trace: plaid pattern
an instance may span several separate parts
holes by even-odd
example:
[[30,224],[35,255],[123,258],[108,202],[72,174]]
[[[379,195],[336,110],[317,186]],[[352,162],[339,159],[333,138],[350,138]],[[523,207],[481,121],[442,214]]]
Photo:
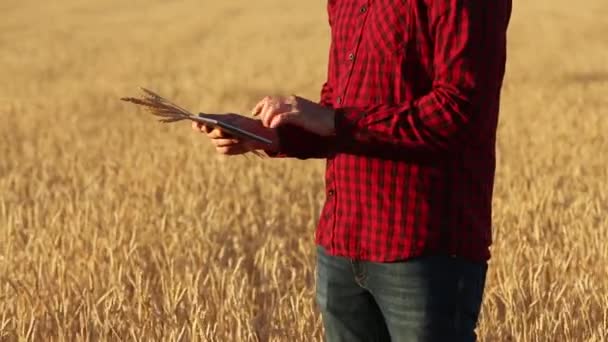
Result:
[[327,82],[323,85],[320,104],[336,109],[336,133],[334,137],[322,138],[293,127],[286,127],[279,130],[282,154],[304,159],[315,157],[327,158],[326,175],[327,198],[318,225],[316,240],[329,254],[380,262],[403,260],[421,255],[436,254],[458,255],[473,260],[488,260],[491,241],[491,208],[495,163],[495,141],[500,95],[506,60],[506,32],[511,11],[511,0],[330,0],[328,6],[331,40]]

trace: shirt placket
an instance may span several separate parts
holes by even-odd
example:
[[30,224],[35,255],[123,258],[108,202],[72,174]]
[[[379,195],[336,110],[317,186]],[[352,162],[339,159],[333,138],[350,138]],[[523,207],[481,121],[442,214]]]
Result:
[[345,106],[346,94],[347,89],[350,82],[362,36],[369,10],[370,0],[359,1],[359,2],[356,6],[356,12],[350,15],[354,16],[352,32],[353,36],[349,42],[348,51],[343,57],[344,61],[339,61],[345,69],[341,74],[342,79],[339,81],[340,89],[335,100],[337,107],[341,107]]
[[[362,0],[355,7],[357,12],[350,14],[355,17],[351,19],[353,27],[351,33],[353,38],[349,40],[348,52],[345,56],[345,60],[339,61],[344,69],[341,75],[343,75],[339,83],[338,95],[335,99],[335,107],[338,108],[345,105],[345,97],[348,85],[355,65],[356,59],[369,9],[370,0]],[[337,183],[335,180],[336,166],[334,157],[327,161],[328,164],[326,182],[326,209],[324,214],[329,230],[329,238],[331,250],[335,250],[335,242],[336,220],[337,212],[339,209],[337,204],[338,192]]]

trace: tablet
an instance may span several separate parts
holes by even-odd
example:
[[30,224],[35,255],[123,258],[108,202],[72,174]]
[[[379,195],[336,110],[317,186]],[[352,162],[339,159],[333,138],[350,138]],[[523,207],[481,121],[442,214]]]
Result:
[[219,120],[215,114],[213,118],[209,117],[204,113],[199,113],[198,116],[191,116],[190,119],[208,126],[220,129],[224,132],[238,138],[249,139],[253,140],[270,145],[272,145],[272,141],[264,137],[258,135],[254,133],[243,129],[229,123],[225,121]]

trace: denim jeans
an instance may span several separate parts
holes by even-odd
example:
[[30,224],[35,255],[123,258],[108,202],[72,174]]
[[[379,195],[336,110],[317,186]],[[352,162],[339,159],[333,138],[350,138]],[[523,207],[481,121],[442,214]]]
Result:
[[360,261],[328,255],[322,247],[318,247],[317,274],[317,300],[324,324],[326,341],[331,342],[347,342],[390,341],[394,342],[441,341],[476,341],[475,330],[480,310],[485,282],[487,263],[474,263],[459,258],[447,256],[428,256],[401,262],[383,263]]

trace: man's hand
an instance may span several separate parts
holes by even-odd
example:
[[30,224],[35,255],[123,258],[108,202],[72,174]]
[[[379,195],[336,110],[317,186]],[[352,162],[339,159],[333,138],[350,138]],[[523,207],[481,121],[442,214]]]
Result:
[[253,115],[260,115],[263,125],[266,127],[274,128],[286,124],[290,124],[298,126],[311,132],[323,136],[328,136],[334,134],[335,130],[335,114],[333,110],[303,98],[296,96],[291,96],[284,98],[267,96],[258,103],[253,110]]
[[226,155],[237,155],[247,153],[255,150],[278,151],[278,137],[275,129],[264,127],[260,121],[236,114],[225,114],[223,115],[213,115],[234,125],[248,131],[271,140],[274,144],[268,145],[257,141],[246,139],[242,139],[231,136],[220,129],[209,127],[201,123],[195,122],[192,123],[192,128],[197,131],[203,132],[210,138],[218,153]]

